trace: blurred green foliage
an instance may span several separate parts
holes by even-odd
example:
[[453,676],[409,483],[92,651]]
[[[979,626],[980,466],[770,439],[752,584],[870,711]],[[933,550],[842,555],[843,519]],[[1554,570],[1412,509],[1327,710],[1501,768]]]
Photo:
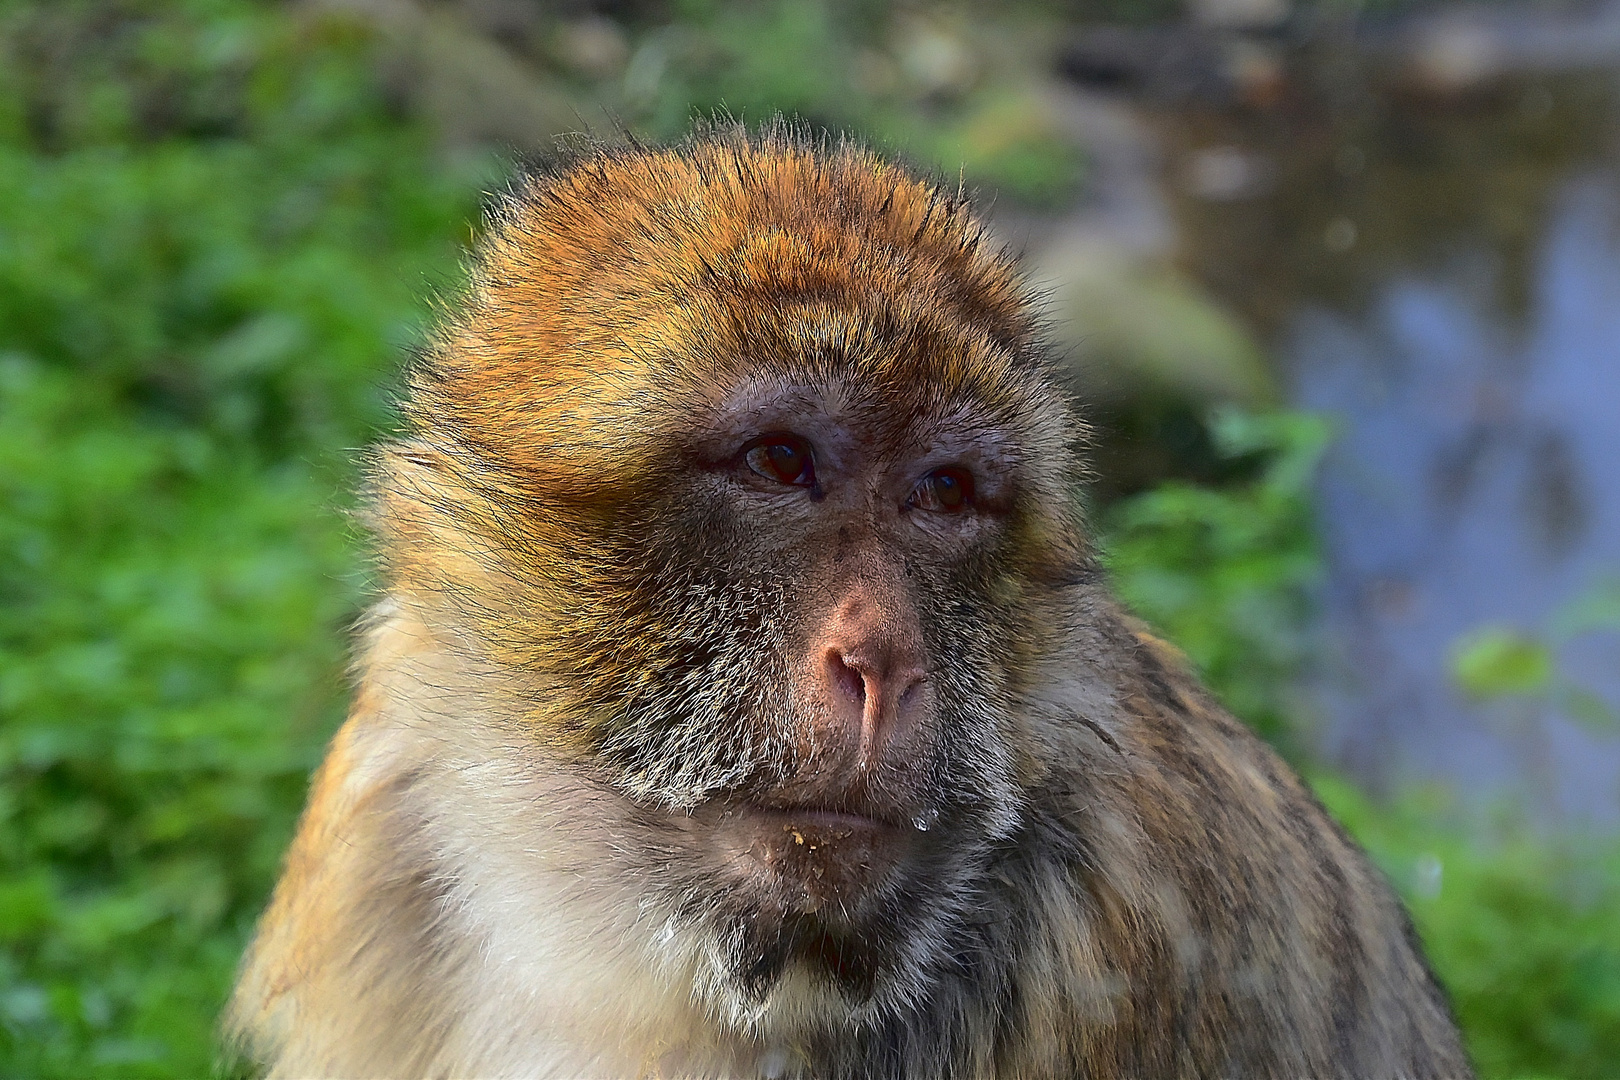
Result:
[[219,0],[176,3],[9,5],[0,10],[0,686],[0,1075],[207,1075],[212,1064],[214,1019],[299,807],[307,774],[343,708],[344,627],[361,601],[358,544],[342,511],[353,476],[349,454],[388,422],[386,388],[419,319],[425,283],[455,273],[459,234],[476,211],[476,183],[437,162],[424,135],[399,120],[371,77],[366,36],[339,20],[294,20],[276,8]]
[[[306,778],[344,707],[345,631],[365,598],[363,540],[347,518],[358,449],[389,427],[388,386],[420,331],[425,297],[451,289],[490,163],[442,151],[380,73],[375,36],[355,18],[250,0],[0,0],[0,1076],[203,1076],[215,1066],[214,1020],[301,803]],[[1320,789],[1406,891],[1487,1075],[1600,1075],[1620,1054],[1616,856],[1436,828],[1441,812],[1417,801],[1377,807],[1328,777]],[[1300,662],[1316,558],[1306,490],[1327,432],[1308,416],[1232,414],[1210,425],[1227,483],[1161,487],[1099,511],[1113,572],[1131,603],[1183,647],[1240,713],[1286,744],[1287,687]],[[678,132],[692,110],[724,105],[753,116],[785,107],[828,124],[861,126],[931,162],[967,161],[1035,194],[1065,192],[1076,162],[1052,156],[1017,87],[967,80],[920,94],[891,83],[880,6],[768,3],[749,7],[685,4],[637,42],[666,49],[647,110],[651,130]],[[846,98],[839,82],[860,74],[871,89]]]
[[680,137],[694,117],[723,112],[754,123],[781,112],[834,132],[851,132],[890,153],[899,153],[921,167],[966,176],[971,183],[1030,205],[1056,205],[1075,194],[1083,163],[1078,146],[1057,136],[1056,122],[1035,87],[1002,71],[988,78],[982,68],[996,59],[984,40],[971,41],[975,26],[939,5],[915,5],[911,10],[872,0],[686,0],[670,5],[672,18],[654,26],[639,43],[624,75],[624,93],[630,113],[660,138]]
[[1291,753],[1288,691],[1309,652],[1308,622],[1313,588],[1321,571],[1309,494],[1317,465],[1330,437],[1326,421],[1312,415],[1283,412],[1255,414],[1229,409],[1213,416],[1209,425],[1213,453],[1236,467],[1234,480],[1217,487],[1174,481],[1115,503],[1101,517],[1106,560],[1124,601],[1184,651],[1224,702],[1264,735]]
[[1541,691],[1550,683],[1553,673],[1552,653],[1545,645],[1508,626],[1491,625],[1477,629],[1456,643],[1453,658],[1453,675],[1459,686],[1470,696],[1483,699],[1502,696],[1532,694]]
[[1559,667],[1560,649],[1588,633],[1620,631],[1620,581],[1599,582],[1553,613],[1545,629],[1532,633],[1507,625],[1491,624],[1475,628],[1453,643],[1450,672],[1455,683],[1466,695],[1481,702],[1514,698],[1551,704],[1592,730],[1612,734],[1620,729],[1620,710],[1603,696],[1565,675]]
[[1481,1077],[1608,1078],[1620,1060],[1620,846],[1611,839],[1552,837],[1525,824],[1517,812],[1506,807],[1492,822],[1470,819],[1438,792],[1413,792],[1391,804],[1376,804],[1341,779],[1317,775],[1312,784],[1330,809],[1364,845],[1405,897],[1433,967],[1447,987]]

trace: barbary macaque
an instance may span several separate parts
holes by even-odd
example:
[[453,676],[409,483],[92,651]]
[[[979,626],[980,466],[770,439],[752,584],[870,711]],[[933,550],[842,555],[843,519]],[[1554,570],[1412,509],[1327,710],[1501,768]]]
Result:
[[674,149],[595,147],[519,182],[493,213],[465,297],[414,370],[405,407],[408,433],[376,456],[370,500],[385,585],[365,627],[354,707],[320,770],[281,881],[244,964],[228,1023],[271,1077],[717,1077],[1460,1078],[1471,1072],[1448,1008],[1392,890],[1280,759],[1209,697],[1172,650],[1143,631],[1109,595],[1078,508],[1084,431],[1053,376],[1029,290],[962,201],[853,146],[820,144],[779,126],[758,136],[711,130]]

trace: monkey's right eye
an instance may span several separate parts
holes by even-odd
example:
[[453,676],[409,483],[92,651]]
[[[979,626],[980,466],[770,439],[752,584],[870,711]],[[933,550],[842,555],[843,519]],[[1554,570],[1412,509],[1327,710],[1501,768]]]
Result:
[[808,443],[797,436],[785,434],[775,434],[758,438],[744,449],[744,458],[750,469],[758,475],[785,485],[812,487],[816,484],[812,451]]

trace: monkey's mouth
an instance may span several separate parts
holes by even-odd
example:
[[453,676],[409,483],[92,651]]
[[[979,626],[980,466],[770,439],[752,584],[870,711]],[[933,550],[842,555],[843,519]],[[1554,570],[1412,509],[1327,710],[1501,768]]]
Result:
[[750,802],[730,805],[712,821],[712,834],[722,863],[743,879],[763,904],[787,914],[856,917],[867,901],[887,891],[885,887],[915,855],[922,833],[903,816],[821,804],[792,805]]
[[736,977],[750,993],[764,994],[786,967],[797,964],[833,982],[850,1002],[867,1000],[880,979],[899,961],[897,950],[908,934],[909,919],[925,905],[931,871],[949,848],[935,839],[942,830],[919,829],[904,812],[867,805],[863,800],[790,802],[768,796],[716,806],[697,816],[715,864],[715,883],[730,900],[725,909]]
[[866,1001],[886,974],[900,964],[904,944],[938,892],[934,884],[956,860],[952,808],[917,813],[897,796],[889,806],[882,793],[846,792],[828,799],[827,793],[776,790],[708,803],[684,820],[706,856],[709,897],[724,899],[708,909],[723,924],[734,976],[747,993],[764,996],[788,966],[801,965],[815,977],[829,979],[850,1002]]
[[869,813],[835,807],[808,805],[775,806],[754,804],[747,804],[741,809],[743,814],[757,818],[765,826],[780,824],[785,829],[799,828],[840,835],[852,835],[859,830],[878,831],[901,828],[900,822]]

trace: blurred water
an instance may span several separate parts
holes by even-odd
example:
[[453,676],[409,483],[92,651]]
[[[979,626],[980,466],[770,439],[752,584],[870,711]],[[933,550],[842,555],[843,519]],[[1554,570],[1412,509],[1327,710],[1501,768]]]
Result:
[[[1359,318],[1308,304],[1293,322],[1286,344],[1297,402],[1338,416],[1342,434],[1323,471],[1320,499],[1321,522],[1331,573],[1324,611],[1332,649],[1324,683],[1325,750],[1360,773],[1381,778],[1441,775],[1469,785],[1523,787],[1533,803],[1566,815],[1614,818],[1620,765],[1615,739],[1542,702],[1470,703],[1445,677],[1452,643],[1481,624],[1503,623],[1529,630],[1549,628],[1559,608],[1620,569],[1620,209],[1612,180],[1583,177],[1566,185],[1535,258],[1529,310],[1521,323],[1504,321],[1491,296],[1469,286],[1469,268],[1390,280]],[[1593,639],[1562,654],[1562,673],[1613,700],[1620,700],[1620,647]]]
[[[1324,664],[1317,681],[1321,746],[1330,758],[1374,785],[1437,778],[1473,795],[1518,794],[1534,812],[1563,820],[1620,821],[1620,730],[1577,717],[1550,696],[1481,702],[1467,700],[1450,677],[1450,654],[1463,634],[1495,623],[1545,635],[1567,605],[1620,574],[1620,172],[1610,75],[1520,76],[1458,98],[1403,92],[1397,80],[1357,76],[1301,100],[1291,115],[1203,111],[1176,116],[1169,129],[1185,161],[1252,161],[1251,173],[1276,178],[1269,189],[1243,193],[1184,183],[1177,214],[1189,267],[1269,336],[1292,400],[1336,417],[1341,435],[1322,472],[1319,506],[1329,571],[1323,606]],[[1620,706],[1620,635],[1593,632],[1573,638],[1558,649],[1558,678]]]

